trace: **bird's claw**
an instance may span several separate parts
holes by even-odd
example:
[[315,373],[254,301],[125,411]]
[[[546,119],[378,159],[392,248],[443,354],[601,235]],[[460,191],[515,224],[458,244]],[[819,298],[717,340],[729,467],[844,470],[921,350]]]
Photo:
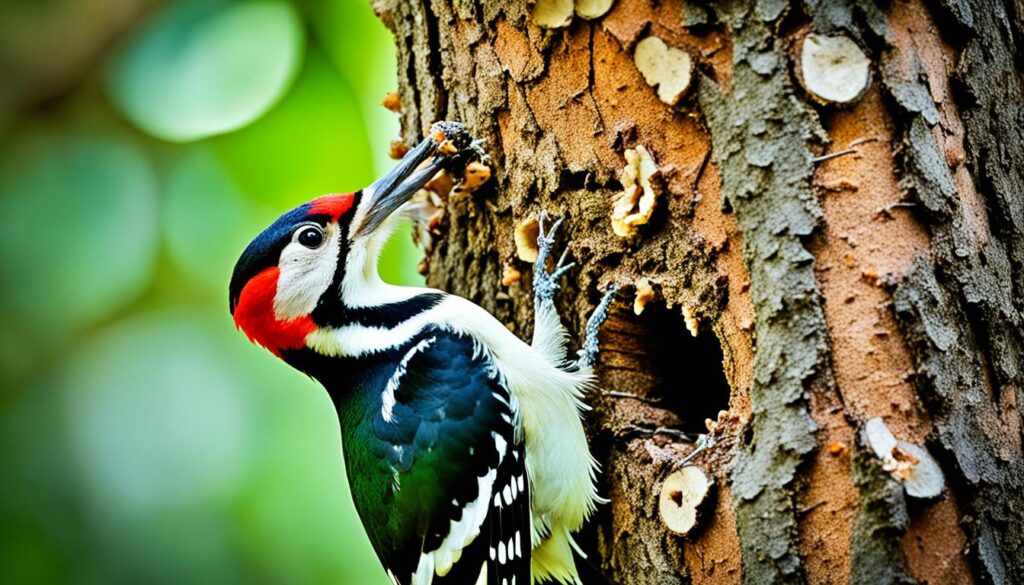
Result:
[[599,332],[608,315],[608,309],[618,290],[617,284],[612,284],[606,291],[599,304],[588,320],[585,330],[585,335],[583,345],[579,352],[579,357],[577,361],[578,367],[587,368],[591,367],[596,363],[596,359],[599,352]]
[[[548,272],[546,268],[547,261],[555,241],[555,236],[563,221],[560,217],[546,230],[545,225],[547,217],[542,213],[538,220],[539,234],[537,240],[538,254],[534,264],[535,268],[533,285],[536,305],[546,304],[553,305],[555,292],[559,289],[559,279],[575,266],[575,262],[567,262],[568,252],[568,244],[562,253],[552,271]],[[608,309],[618,289],[618,285],[612,284],[605,293],[601,301],[588,320],[585,330],[583,345],[578,354],[578,358],[572,365],[572,369],[590,368],[595,364],[599,349],[598,333],[608,314]]]
[[538,220],[538,226],[539,234],[537,240],[538,254],[534,263],[535,269],[533,286],[536,302],[553,302],[554,295],[560,286],[558,280],[576,265],[572,262],[566,263],[569,249],[567,245],[552,271],[548,272],[546,268],[547,259],[555,242],[555,236],[563,220],[559,218],[555,221],[548,231],[545,231],[545,224],[546,216],[542,213]]

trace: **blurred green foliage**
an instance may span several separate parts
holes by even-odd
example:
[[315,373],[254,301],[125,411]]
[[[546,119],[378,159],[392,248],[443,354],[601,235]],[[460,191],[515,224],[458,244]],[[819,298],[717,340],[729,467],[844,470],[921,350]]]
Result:
[[[227,284],[235,259],[251,237],[283,211],[323,193],[354,190],[367,184],[388,167],[386,143],[398,133],[396,118],[377,104],[394,83],[394,46],[366,0],[168,0],[151,10],[84,71],[72,90],[22,112],[0,130],[0,377],[0,583],[387,583],[352,506],[343,470],[335,411],[324,391],[236,333],[227,310]],[[388,280],[418,284],[416,253],[404,232],[390,244],[381,268]],[[4,32],[17,31],[19,15],[34,24],[80,0],[12,3],[1,9]],[[20,63],[21,79],[31,79],[32,63]],[[71,22],[92,31],[91,21]]]

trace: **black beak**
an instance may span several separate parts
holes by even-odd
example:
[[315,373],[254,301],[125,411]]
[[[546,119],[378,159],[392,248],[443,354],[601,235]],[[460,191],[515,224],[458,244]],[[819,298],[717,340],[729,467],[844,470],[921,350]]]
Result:
[[[393,213],[407,201],[443,168],[449,159],[471,145],[471,140],[463,125],[453,122],[438,122],[432,126],[429,135],[407,154],[396,167],[364,191],[370,198],[366,213],[361,224],[353,233],[353,237],[373,232]],[[426,165],[420,168],[426,161]]]

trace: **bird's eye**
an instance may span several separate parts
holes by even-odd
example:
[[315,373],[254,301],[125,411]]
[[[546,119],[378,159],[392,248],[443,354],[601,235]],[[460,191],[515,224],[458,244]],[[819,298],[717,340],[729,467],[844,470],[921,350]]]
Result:
[[315,249],[321,246],[324,240],[324,235],[322,230],[316,226],[308,226],[301,228],[297,236],[297,241],[302,245],[311,249]]

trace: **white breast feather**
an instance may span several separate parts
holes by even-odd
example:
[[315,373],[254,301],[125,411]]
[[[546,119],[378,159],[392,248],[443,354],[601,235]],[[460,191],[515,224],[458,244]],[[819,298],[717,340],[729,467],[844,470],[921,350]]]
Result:
[[[534,338],[535,348],[520,340],[484,309],[461,297],[446,295],[439,304],[391,329],[350,325],[335,329],[323,328],[307,337],[307,345],[326,355],[357,356],[379,352],[402,344],[429,325],[437,325],[472,336],[488,351],[511,392],[513,402],[518,403],[517,429],[525,443],[527,476],[531,491],[532,570],[534,583],[547,576],[566,583],[580,582],[571,556],[575,546],[570,533],[579,529],[600,500],[595,487],[597,464],[589,450],[580,415],[587,407],[582,401],[584,392],[593,382],[589,371],[567,372],[562,369],[565,334],[555,314],[538,314],[539,337]],[[347,305],[357,307],[398,301],[435,290],[389,285],[381,280],[376,270],[377,256],[395,223],[390,221],[364,250],[350,250],[349,265],[359,268],[346,273],[342,294]],[[413,583],[430,584],[438,558],[429,554],[422,556]]]

